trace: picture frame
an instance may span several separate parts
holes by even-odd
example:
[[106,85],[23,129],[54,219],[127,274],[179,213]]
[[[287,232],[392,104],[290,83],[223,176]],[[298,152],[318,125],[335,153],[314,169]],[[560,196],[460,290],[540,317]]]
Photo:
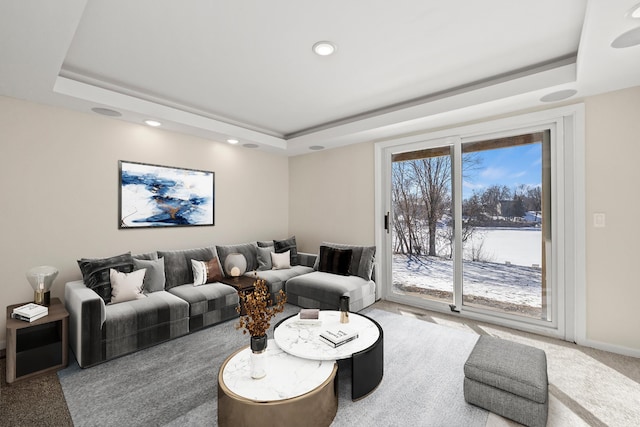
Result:
[[119,160],[119,229],[171,227],[209,226],[215,225],[215,173],[210,171],[166,166]]

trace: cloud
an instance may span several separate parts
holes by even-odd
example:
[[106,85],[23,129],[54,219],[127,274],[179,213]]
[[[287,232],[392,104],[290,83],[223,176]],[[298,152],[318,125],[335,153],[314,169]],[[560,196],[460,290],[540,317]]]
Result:
[[508,172],[506,169],[502,168],[490,167],[486,168],[480,172],[480,176],[483,178],[490,180],[498,180],[503,178],[507,176]]

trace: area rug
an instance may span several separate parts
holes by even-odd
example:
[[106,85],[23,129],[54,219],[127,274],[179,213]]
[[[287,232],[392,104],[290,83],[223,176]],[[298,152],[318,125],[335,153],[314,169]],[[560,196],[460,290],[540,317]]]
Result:
[[[217,424],[217,373],[224,359],[238,348],[248,344],[248,336],[235,329],[235,322],[231,321],[84,370],[73,362],[58,374],[71,415],[75,426],[201,426]],[[463,395],[463,366],[477,339],[474,334],[437,325],[377,309],[369,309],[362,312],[379,322],[384,331],[384,377],[377,389],[367,397],[355,402],[350,399],[350,374],[347,367],[341,366],[339,374],[339,407],[332,426],[385,426],[408,425],[435,426],[485,426],[488,413],[465,402]],[[279,318],[298,312],[298,307],[288,305]]]

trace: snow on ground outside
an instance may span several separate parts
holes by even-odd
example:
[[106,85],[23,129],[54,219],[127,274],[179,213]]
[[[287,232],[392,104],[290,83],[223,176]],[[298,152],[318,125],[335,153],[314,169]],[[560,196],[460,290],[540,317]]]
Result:
[[[491,260],[510,260],[514,265],[516,259],[528,266],[508,265],[503,262],[464,261],[463,266],[463,293],[505,302],[540,307],[541,303],[541,270],[530,265],[540,263],[540,229],[483,229],[486,238],[483,250],[491,250],[494,255]],[[453,261],[440,258],[423,256],[410,258],[405,255],[393,255],[393,285],[401,284],[436,290],[453,292]],[[537,260],[533,249],[524,250],[520,248],[533,246],[527,242],[535,240],[536,236],[538,244]]]
[[524,266],[541,265],[541,228],[477,228],[472,239],[474,241],[465,243],[465,255],[468,256],[469,248],[475,244],[476,248],[482,238],[483,240],[482,252],[486,260],[498,263],[510,262],[513,264]]

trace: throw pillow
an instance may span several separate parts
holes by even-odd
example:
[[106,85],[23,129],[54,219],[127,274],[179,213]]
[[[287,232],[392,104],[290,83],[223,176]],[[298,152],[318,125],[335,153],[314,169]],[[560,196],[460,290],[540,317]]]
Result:
[[134,270],[133,259],[130,252],[127,253],[103,259],[89,259],[83,258],[77,261],[82,274],[85,285],[89,288],[93,290],[103,299],[105,303],[109,303],[111,299],[111,291],[110,274],[109,270],[112,268],[118,271],[128,273]]
[[281,269],[287,269],[291,268],[290,259],[290,255],[289,251],[282,253],[271,253],[272,269],[276,270]]
[[147,297],[142,292],[144,277],[145,277],[146,269],[137,270],[131,273],[123,273],[114,269],[110,269],[111,293],[111,299],[110,304],[114,304]]
[[326,246],[320,246],[319,261],[318,271],[336,274],[345,276],[349,275],[349,271],[351,266],[353,255],[353,249],[339,249]]
[[298,257],[295,236],[292,236],[291,238],[284,240],[273,240],[274,248],[276,253],[283,253],[289,250],[290,254],[290,265],[294,266],[298,264]]
[[275,251],[273,246],[269,246],[267,247],[258,247],[257,249],[258,271],[272,270],[271,253]]
[[134,270],[146,269],[147,271],[144,278],[143,291],[146,294],[165,290],[165,279],[164,258],[161,258],[153,260],[139,259],[133,258]]
[[[353,256],[349,274],[358,276],[368,281],[372,279],[375,262],[375,258],[376,246],[371,246],[349,245],[324,242],[320,245],[340,249],[353,249]],[[319,255],[316,259],[313,269],[318,270],[320,258]]]
[[196,286],[220,281],[223,277],[221,269],[216,257],[208,261],[191,260],[194,280],[193,285]]

